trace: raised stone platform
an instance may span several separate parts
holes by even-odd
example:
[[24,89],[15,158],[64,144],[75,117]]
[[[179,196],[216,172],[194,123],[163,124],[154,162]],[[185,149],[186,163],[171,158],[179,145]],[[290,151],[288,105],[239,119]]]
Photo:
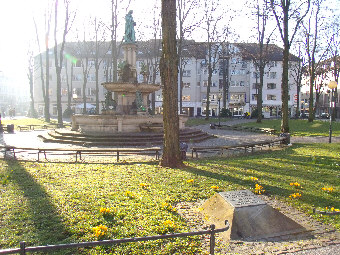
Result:
[[[40,137],[44,142],[49,143],[59,143],[79,145],[94,146],[144,146],[161,145],[163,142],[163,132],[159,132],[156,130],[153,132],[136,132],[120,133],[104,134],[93,132],[83,133],[78,131],[74,131],[66,129],[56,129],[58,130],[52,131],[45,135],[40,135]],[[192,142],[200,142],[207,139],[213,138],[214,136],[201,131],[201,130],[185,128],[180,130],[180,141],[189,143]]]

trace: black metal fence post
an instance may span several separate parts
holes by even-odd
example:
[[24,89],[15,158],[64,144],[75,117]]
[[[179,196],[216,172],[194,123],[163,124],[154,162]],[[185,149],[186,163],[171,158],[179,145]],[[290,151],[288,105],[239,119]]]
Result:
[[26,249],[26,245],[25,241],[21,241],[23,242],[20,242],[20,255],[25,255],[26,254],[25,247]]
[[211,228],[210,243],[210,255],[214,255],[215,241],[215,225],[213,224],[209,227]]

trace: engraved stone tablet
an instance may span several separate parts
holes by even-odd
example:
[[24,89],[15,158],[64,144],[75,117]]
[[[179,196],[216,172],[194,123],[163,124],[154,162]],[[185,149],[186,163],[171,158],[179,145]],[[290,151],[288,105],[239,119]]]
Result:
[[267,203],[262,200],[258,198],[255,194],[248,190],[240,190],[238,191],[222,192],[218,194],[232,205],[232,206],[236,208],[243,207],[260,205],[264,205]]

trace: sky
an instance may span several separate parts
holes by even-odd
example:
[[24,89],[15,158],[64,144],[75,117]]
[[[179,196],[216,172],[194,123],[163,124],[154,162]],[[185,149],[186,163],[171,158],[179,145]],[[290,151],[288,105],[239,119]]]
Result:
[[[27,83],[27,53],[29,48],[34,49],[35,54],[38,54],[33,18],[34,16],[41,34],[44,30],[44,14],[49,4],[53,6],[54,0],[0,0],[0,32],[1,36],[0,45],[0,70],[17,78],[19,83],[23,84]],[[72,29],[73,33],[77,28],[79,32],[84,25],[84,20],[88,20],[92,17],[97,17],[110,26],[111,10],[111,0],[71,0],[71,10],[77,11],[75,22]],[[229,5],[228,9],[235,9],[233,22],[236,32],[241,35],[238,41],[253,41],[251,28],[255,23],[251,21],[248,8],[243,8],[247,5],[247,1],[254,2],[249,0],[217,0],[224,6]],[[153,8],[156,1],[160,4],[160,0],[131,0],[131,4],[128,10],[133,10],[133,16],[136,23],[136,33],[137,39],[141,39],[141,32],[147,31],[146,25],[151,24]],[[198,30],[191,36],[196,40],[201,41],[205,38],[202,30]],[[125,13],[123,10],[119,19],[122,23],[118,26],[124,29],[124,19]],[[53,38],[53,28],[51,28],[51,40],[50,45],[54,45]],[[331,3],[340,3],[340,0],[325,0]],[[68,35],[67,41],[74,40],[74,36]],[[203,13],[199,13],[193,18],[195,19]],[[122,29],[121,34],[118,38],[124,34]],[[60,4],[64,0],[59,0]],[[123,0],[124,4],[128,0]],[[205,1],[200,0],[201,3]]]
[[[53,5],[54,1],[50,0],[0,0],[0,32],[1,36],[0,45],[0,70],[19,79],[21,83],[27,83],[27,61],[28,49],[31,48],[37,53],[37,46],[33,18],[36,20],[40,33],[44,32],[44,14],[48,4]],[[111,4],[111,0],[71,0],[71,9],[77,11],[76,22],[73,28],[78,27],[83,27],[83,20],[87,19],[91,16],[95,16],[100,18],[108,24],[111,16],[110,8]],[[129,9],[134,11],[134,19],[139,27],[135,30],[145,31],[144,24],[150,23],[152,18],[152,10],[156,0],[132,0]],[[231,4],[235,7],[241,7],[246,0],[224,0],[226,3]],[[203,38],[200,34],[194,32],[194,39],[198,40]],[[121,23],[120,27],[124,27],[124,15],[122,11]],[[239,28],[245,24],[240,22]],[[49,45],[54,45],[53,40]],[[137,39],[141,37],[137,33]],[[53,33],[53,29],[51,29],[51,36]],[[72,37],[68,36],[69,40]],[[58,0],[62,3],[64,1]],[[128,2],[125,0],[122,2]]]

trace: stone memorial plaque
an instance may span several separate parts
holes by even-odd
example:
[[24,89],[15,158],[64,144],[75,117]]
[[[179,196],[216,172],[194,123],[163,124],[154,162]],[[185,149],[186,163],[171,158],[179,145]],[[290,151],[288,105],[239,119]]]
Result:
[[261,205],[267,205],[265,204],[267,203],[260,199],[254,194],[251,191],[247,190],[240,190],[238,191],[222,192],[218,194],[227,201],[234,207],[236,208],[243,207]]

